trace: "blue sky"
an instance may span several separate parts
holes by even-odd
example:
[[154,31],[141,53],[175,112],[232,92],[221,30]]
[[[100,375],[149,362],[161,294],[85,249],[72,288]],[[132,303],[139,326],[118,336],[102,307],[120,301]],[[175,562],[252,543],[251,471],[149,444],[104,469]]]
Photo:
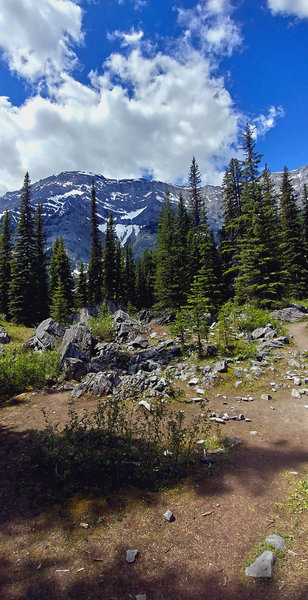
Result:
[[64,170],[85,170],[116,178],[149,176],[163,181],[185,183],[193,154],[198,162],[204,183],[218,184],[231,157],[240,155],[240,137],[247,120],[255,129],[257,148],[272,171],[281,171],[286,164],[291,171],[308,163],[307,147],[308,131],[308,0],[163,0],[1,0],[0,27],[0,193],[20,187],[27,169],[33,181]]

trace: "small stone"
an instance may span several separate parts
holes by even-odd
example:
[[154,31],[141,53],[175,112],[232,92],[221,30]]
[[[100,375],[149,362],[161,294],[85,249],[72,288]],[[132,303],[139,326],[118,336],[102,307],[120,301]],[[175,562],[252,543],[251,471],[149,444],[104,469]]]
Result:
[[245,418],[245,421],[247,422],[251,422],[253,421],[249,418]]
[[303,408],[308,408],[308,404],[307,404],[303,406],[305,407]]
[[250,435],[258,435],[258,432],[256,431],[250,431]]
[[250,565],[246,568],[245,572],[246,576],[256,577],[264,577],[271,578],[273,574],[273,567],[277,559],[276,555],[270,551],[265,551]]
[[136,558],[138,554],[138,550],[127,550],[126,553],[126,560],[128,563],[132,563],[135,562]]
[[222,424],[225,424],[225,422],[223,418],[215,417],[210,417],[210,421],[215,422]]
[[89,524],[84,522],[81,522],[79,525],[80,527],[84,529],[88,529],[89,528]]
[[293,379],[294,385],[300,386],[301,384],[301,379],[298,377],[294,377]]
[[280,536],[276,534],[271,534],[266,538],[266,542],[269,544],[270,544],[279,550],[284,550],[285,548],[285,543],[284,539]]
[[204,394],[204,390],[203,389],[198,387],[197,389],[196,387],[196,393],[200,395],[203,395]]
[[198,378],[194,377],[190,379],[188,383],[189,386],[193,386],[197,385],[199,381]]
[[240,380],[239,380],[235,382],[234,385],[235,388],[239,387],[243,382]]
[[271,400],[272,396],[271,398],[271,395],[267,394],[262,394],[261,396],[261,400],[267,401]]
[[193,397],[195,398],[191,398],[190,401],[191,403],[195,403],[202,402],[203,400],[203,398],[197,397]]
[[300,368],[300,363],[297,361],[293,359],[290,359],[288,363],[289,365],[290,366],[296,368]]
[[136,600],[147,600],[146,594],[137,594],[135,597]]
[[164,514],[164,516],[165,520],[169,522],[173,522],[175,519],[175,518],[171,510],[168,509]]
[[297,390],[293,388],[291,392],[292,397],[295,398],[301,398],[301,394],[300,394],[299,390]]
[[152,409],[151,404],[150,404],[144,400],[143,400],[139,402],[139,406],[142,406],[143,407],[150,412],[152,411]]
[[239,418],[238,416],[239,420],[245,420],[245,418],[244,414],[239,414]]

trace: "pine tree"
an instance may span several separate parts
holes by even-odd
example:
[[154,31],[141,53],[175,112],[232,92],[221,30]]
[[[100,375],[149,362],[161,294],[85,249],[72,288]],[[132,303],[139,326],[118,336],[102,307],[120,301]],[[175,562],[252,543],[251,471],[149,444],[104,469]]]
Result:
[[191,223],[184,202],[182,195],[180,195],[177,210],[175,222],[175,241],[176,267],[174,277],[174,282],[177,299],[177,305],[182,306],[186,303],[190,285],[192,278],[189,271],[188,250],[188,234]]
[[36,321],[40,322],[48,316],[48,295],[47,272],[47,260],[45,248],[46,237],[44,231],[43,224],[41,204],[39,200],[35,214],[34,223],[33,246],[33,263],[34,285],[33,293],[35,306],[34,308]]
[[287,167],[285,167],[281,186],[280,207],[280,224],[281,238],[280,249],[282,265],[283,270],[282,275],[284,286],[284,293],[289,297],[300,298],[304,297],[306,292],[305,285],[307,274],[305,270],[305,262],[299,210],[296,202],[292,185]]
[[175,278],[177,267],[176,238],[176,226],[175,211],[170,199],[170,193],[167,187],[165,195],[165,199],[160,210],[158,225],[157,242],[157,257],[155,287],[155,293],[158,304],[162,308],[173,308],[178,306],[177,288]]
[[305,283],[306,296],[308,289],[308,187],[305,183],[303,188],[302,205],[301,217],[302,221],[302,233],[303,245],[304,257],[303,255],[304,261],[304,268],[307,275]]
[[94,183],[94,179],[92,182],[90,214],[90,234],[91,240],[90,253],[90,257],[88,269],[88,304],[91,306],[98,304],[102,298],[102,246],[99,231],[99,225],[96,204],[96,196]]
[[194,227],[198,227],[200,223],[203,201],[200,189],[201,181],[201,174],[199,170],[198,165],[194,157],[193,157],[190,169],[189,178],[189,184],[190,188],[189,197],[189,204],[190,212],[192,220]]
[[85,271],[84,264],[83,262],[80,262],[79,269],[79,274],[77,280],[76,287],[74,295],[75,299],[75,308],[78,310],[87,306],[88,297],[87,274]]
[[241,217],[242,213],[242,197],[243,177],[240,162],[236,159],[232,158],[229,164],[224,177],[222,185],[223,191],[223,224],[221,233],[220,250],[222,262],[223,282],[224,295],[225,299],[232,297],[234,294],[235,281],[238,273],[238,259],[239,245],[242,235]]
[[136,269],[136,305],[138,309],[149,308],[153,306],[155,299],[155,287],[156,265],[156,253],[153,249],[144,251],[142,258],[137,260]]
[[50,306],[53,306],[54,300],[54,296],[60,292],[64,295],[69,310],[73,310],[74,303],[73,288],[74,288],[69,257],[66,252],[62,236],[56,239],[53,247],[53,251],[50,263],[50,268],[49,272],[50,276],[49,283],[49,296]]
[[70,312],[70,308],[68,303],[64,286],[60,276],[59,276],[55,287],[53,293],[51,301],[51,308],[50,313],[53,319],[57,322],[61,324],[66,325],[67,324]]
[[11,233],[10,216],[7,209],[4,214],[2,225],[2,230],[0,238],[0,313],[5,314],[7,319],[9,317],[9,291],[11,275],[11,260],[12,250]]
[[117,246],[116,244],[117,238],[115,230],[114,221],[112,213],[110,212],[108,217],[103,252],[103,265],[102,288],[102,295],[104,299],[115,300],[117,291]]
[[20,210],[15,237],[15,245],[12,257],[12,262],[11,279],[9,293],[9,312],[13,321],[17,323],[22,323],[28,326],[34,325],[36,321],[35,312],[35,300],[33,292],[35,288],[35,282],[33,266],[34,258],[34,238],[32,208],[30,203],[31,197],[31,191],[29,173],[26,173],[21,194]]
[[125,307],[129,304],[135,306],[136,302],[136,272],[134,258],[132,250],[130,245],[126,244],[124,248],[124,265],[123,292],[123,296]]

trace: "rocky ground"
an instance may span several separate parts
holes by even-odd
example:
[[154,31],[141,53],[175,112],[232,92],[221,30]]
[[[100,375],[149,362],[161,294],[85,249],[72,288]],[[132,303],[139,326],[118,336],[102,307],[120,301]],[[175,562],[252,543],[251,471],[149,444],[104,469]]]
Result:
[[[166,327],[152,322],[138,330],[120,314],[116,342],[94,347],[84,325],[78,325],[62,340],[61,353],[68,377],[86,375],[86,381],[71,385],[70,379],[49,392],[40,391],[23,394],[1,407],[0,470],[0,535],[2,559],[0,582],[4,600],[70,599],[121,600],[133,598],[152,600],[183,599],[240,600],[305,600],[308,596],[307,513],[290,514],[276,504],[285,502],[293,483],[307,477],[308,459],[307,426],[308,404],[308,338],[306,322],[297,322],[287,326],[290,343],[278,343],[270,328],[260,333],[260,360],[242,362],[218,360],[211,356],[200,366],[180,358],[176,341],[170,339]],[[41,507],[28,497],[19,458],[27,449],[28,429],[45,427],[42,408],[53,423],[65,424],[71,405],[79,412],[96,407],[97,399],[92,392],[104,394],[109,386],[120,394],[130,381],[139,386],[141,399],[147,402],[168,395],[169,378],[180,393],[173,405],[192,417],[199,411],[197,399],[204,398],[214,421],[218,420],[224,435],[231,439],[233,448],[226,459],[214,454],[188,479],[156,493],[127,490],[108,498],[74,497],[61,506]],[[285,539],[286,549],[275,564],[273,578],[258,580],[245,576],[245,567],[265,549],[264,542],[269,533],[278,533]],[[134,563],[127,563],[126,551],[130,549],[139,549]],[[42,330],[32,344],[51,342]],[[175,517],[170,523],[163,516],[170,509]],[[108,365],[108,375],[101,376],[103,365]]]

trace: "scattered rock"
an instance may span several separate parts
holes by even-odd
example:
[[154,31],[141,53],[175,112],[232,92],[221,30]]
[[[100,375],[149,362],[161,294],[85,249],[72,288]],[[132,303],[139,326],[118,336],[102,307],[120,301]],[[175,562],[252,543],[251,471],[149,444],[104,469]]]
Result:
[[301,379],[298,377],[294,377],[293,380],[294,385],[300,386],[301,384]]
[[144,400],[143,400],[139,402],[139,406],[143,407],[150,412],[152,411],[152,407],[150,403],[149,403]]
[[291,395],[293,396],[291,397],[297,398],[301,398],[301,394],[299,390],[295,389],[292,389]]
[[37,328],[34,337],[29,340],[26,344],[26,346],[33,348],[39,351],[48,350],[54,350],[55,344],[56,339],[61,339],[65,335],[66,329],[65,327],[58,323],[52,318],[48,318],[40,323]]
[[254,562],[245,569],[246,576],[255,577],[257,578],[262,577],[271,578],[273,574],[273,567],[277,559],[276,555],[270,551],[264,551]]
[[5,328],[1,327],[0,328],[0,343],[2,344],[6,344],[10,342],[10,338]]
[[199,380],[198,378],[194,377],[193,378],[192,377],[188,383],[189,386],[194,386],[198,384]]
[[126,553],[126,561],[129,563],[134,563],[138,554],[138,550],[127,550]]
[[118,386],[121,381],[116,372],[111,372],[107,373],[103,372],[97,373],[89,373],[74,389],[71,395],[73,397],[80,397],[84,393],[88,393],[99,396],[103,396],[108,394],[112,391],[114,387]]
[[171,510],[168,509],[164,514],[164,519],[169,522],[171,522],[175,521],[175,518]]
[[147,600],[147,598],[146,594],[138,594],[135,596],[135,600]]
[[88,529],[89,528],[89,524],[84,522],[80,522],[82,523],[79,523],[79,526],[84,529]]
[[272,399],[272,396],[268,394],[262,394],[261,396],[261,400],[266,401],[268,401]]
[[228,368],[227,363],[225,360],[222,360],[215,363],[212,369],[213,373],[223,373],[227,372]]
[[266,538],[266,542],[269,544],[270,544],[279,550],[284,550],[285,548],[285,543],[284,539],[280,536],[276,534],[271,534]]
[[293,306],[293,307],[284,308],[279,310],[276,310],[271,313],[273,317],[285,322],[293,323],[298,321],[303,318],[303,314],[301,310],[298,310],[298,308]]
[[91,360],[91,355],[93,343],[93,340],[89,326],[79,323],[74,325],[65,332],[60,349],[60,362],[63,363],[68,358],[76,358],[88,362]]

